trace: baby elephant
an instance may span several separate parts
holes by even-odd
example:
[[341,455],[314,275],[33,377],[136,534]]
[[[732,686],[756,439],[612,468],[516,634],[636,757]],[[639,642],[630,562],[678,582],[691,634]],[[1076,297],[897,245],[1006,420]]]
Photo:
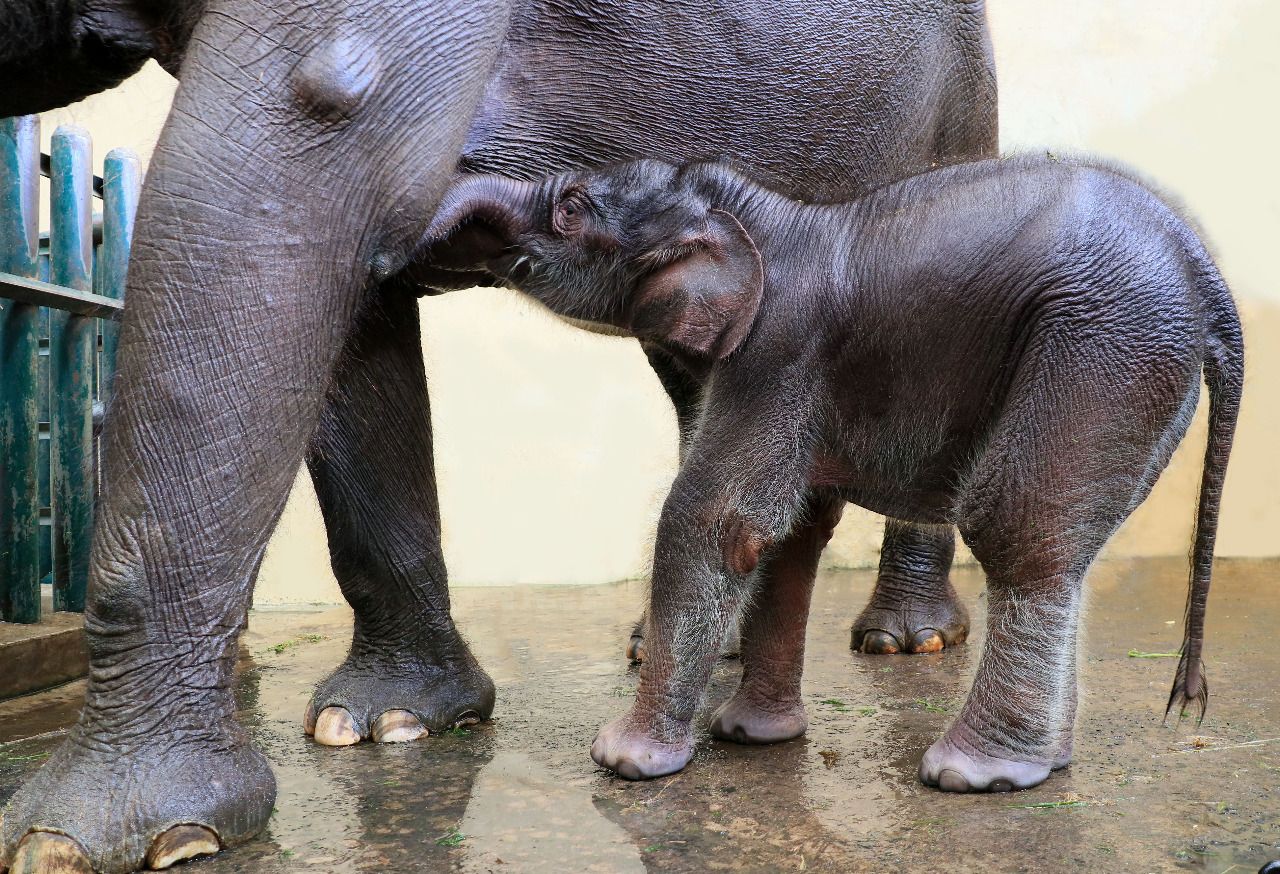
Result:
[[741,742],[772,742],[801,735],[807,726],[800,686],[807,613],[817,558],[845,501],[916,524],[956,525],[988,577],[988,634],[974,684],[959,717],[925,754],[918,774],[925,783],[950,791],[1001,791],[1035,786],[1070,761],[1077,695],[1076,656],[1083,576],[1109,537],[1148,494],[1193,418],[1203,373],[1210,399],[1209,430],[1197,516],[1185,640],[1169,707],[1204,706],[1208,692],[1200,653],[1220,496],[1242,390],[1242,333],[1230,292],[1195,232],[1160,197],[1123,172],[1088,162],[1020,157],[947,167],[890,185],[852,203],[813,205],[791,201],[717,165],[672,166],[648,160],[531,183],[490,176],[463,177],[450,189],[425,241],[437,266],[474,267],[470,259],[568,319],[619,329],[660,345],[706,386],[704,409],[659,521],[652,581],[649,649],[633,708],[601,730],[591,750],[595,762],[631,779],[658,777],[682,769],[693,755],[691,722],[728,626],[741,608],[743,677],[737,692],[713,717],[713,734]]

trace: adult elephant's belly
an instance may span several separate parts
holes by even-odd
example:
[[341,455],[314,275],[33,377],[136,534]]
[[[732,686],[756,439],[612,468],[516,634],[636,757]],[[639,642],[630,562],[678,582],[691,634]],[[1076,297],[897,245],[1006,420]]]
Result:
[[899,9],[880,0],[822,0],[816,3],[760,4],[750,0],[612,3],[566,15],[578,3],[523,3],[509,29],[509,40],[464,145],[458,169],[530,179],[577,168],[650,156],[673,161],[726,160],[757,181],[809,200],[842,200],[939,163],[993,156],[996,151],[996,96],[994,72],[987,55],[983,3],[940,0]]

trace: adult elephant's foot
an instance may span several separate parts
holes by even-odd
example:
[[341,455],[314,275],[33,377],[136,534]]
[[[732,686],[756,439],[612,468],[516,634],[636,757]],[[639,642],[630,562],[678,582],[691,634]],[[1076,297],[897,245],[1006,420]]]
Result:
[[158,870],[197,856],[208,855],[246,841],[265,828],[275,800],[275,780],[264,757],[250,745],[242,730],[233,725],[225,729],[187,730],[153,734],[145,746],[122,747],[106,739],[85,736],[78,728],[51,758],[8,802],[0,828],[0,871],[8,865],[10,874],[62,874],[66,872],[133,872],[144,868]]
[[684,768],[693,756],[693,737],[690,725],[659,716],[653,718],[633,710],[601,728],[591,748],[591,757],[599,765],[629,780],[651,779],[674,773]]
[[[646,656],[645,644],[646,626],[646,619],[643,615],[634,625],[626,649],[626,658],[633,663],[644,663]],[[741,638],[739,622],[735,620],[731,625],[721,649],[721,657],[730,659],[739,657],[741,650]]]
[[936,600],[901,594],[896,595],[893,601],[875,595],[851,627],[851,647],[854,651],[874,655],[934,653],[962,643],[967,639],[969,628],[969,614],[948,582],[946,599]]
[[808,725],[807,715],[801,701],[772,701],[740,688],[733,697],[718,709],[712,719],[709,731],[717,738],[743,744],[764,744],[775,743],[799,737],[805,733]]
[[970,741],[970,733],[958,722],[926,751],[919,769],[919,777],[926,785],[950,792],[1004,792],[1031,788],[1045,781],[1052,771],[1065,767],[1070,761],[1070,740],[1057,750],[1050,750],[1041,755],[1004,749],[995,744]]
[[890,520],[886,526],[876,586],[866,607],[851,627],[851,649],[868,654],[931,653],[965,642],[969,629],[969,615],[949,580],[949,570],[954,551],[954,535],[950,529],[937,526],[917,526]]
[[367,738],[379,743],[405,742],[454,727],[480,722],[491,717],[495,700],[494,684],[458,638],[449,657],[438,656],[439,647],[417,649],[407,653],[383,653],[358,644],[342,665],[318,685],[304,716],[304,730],[323,746],[349,746]]

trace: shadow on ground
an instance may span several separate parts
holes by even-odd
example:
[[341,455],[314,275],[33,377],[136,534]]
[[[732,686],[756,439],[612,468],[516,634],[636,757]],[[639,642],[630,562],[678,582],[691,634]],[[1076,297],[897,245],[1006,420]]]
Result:
[[[1102,563],[1091,576],[1075,764],[1035,790],[1009,795],[955,797],[927,790],[914,779],[918,759],[959,708],[982,641],[981,576],[974,568],[957,571],[956,584],[978,621],[970,645],[931,656],[866,657],[848,651],[848,625],[870,591],[870,571],[824,572],[810,628],[805,691],[812,726],[806,739],[765,748],[743,748],[701,737],[698,754],[686,772],[654,782],[631,784],[594,767],[586,753],[597,728],[628,705],[637,677],[620,656],[644,591],[639,584],[456,590],[455,615],[500,689],[493,722],[404,745],[324,749],[304,738],[300,720],[312,687],[345,653],[351,618],[345,610],[306,613],[254,612],[239,664],[241,716],[274,765],[281,789],[268,833],[245,847],[189,866],[193,872],[394,871],[532,872],[753,871],[1201,871],[1247,874],[1280,853],[1280,658],[1275,635],[1280,625],[1279,562],[1221,561],[1212,593],[1207,654],[1214,693],[1205,725],[1160,726],[1175,659],[1130,655],[1173,652],[1181,639],[1185,564],[1164,560]],[[0,802],[37,768],[75,713],[81,689],[74,686],[0,705]],[[700,723],[736,683],[737,662],[720,666]]]

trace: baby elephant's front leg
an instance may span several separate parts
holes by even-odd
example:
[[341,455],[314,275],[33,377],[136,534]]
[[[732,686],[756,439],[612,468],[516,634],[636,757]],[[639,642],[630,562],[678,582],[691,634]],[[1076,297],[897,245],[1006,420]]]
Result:
[[654,564],[646,658],[641,668],[638,695],[630,712],[601,728],[590,752],[596,763],[630,779],[649,779],[680,771],[690,760],[693,750],[691,722],[718,657],[721,643],[749,588],[749,580],[764,551],[773,540],[763,524],[729,508],[712,508],[700,501],[681,500],[679,482],[660,519]]
[[809,605],[820,556],[841,516],[844,501],[829,495],[812,495],[801,521],[771,550],[767,562],[758,570],[755,592],[741,619],[742,679],[734,695],[715,713],[709,729],[715,737],[740,743],[773,743],[801,736],[809,725],[801,697],[801,686]]

